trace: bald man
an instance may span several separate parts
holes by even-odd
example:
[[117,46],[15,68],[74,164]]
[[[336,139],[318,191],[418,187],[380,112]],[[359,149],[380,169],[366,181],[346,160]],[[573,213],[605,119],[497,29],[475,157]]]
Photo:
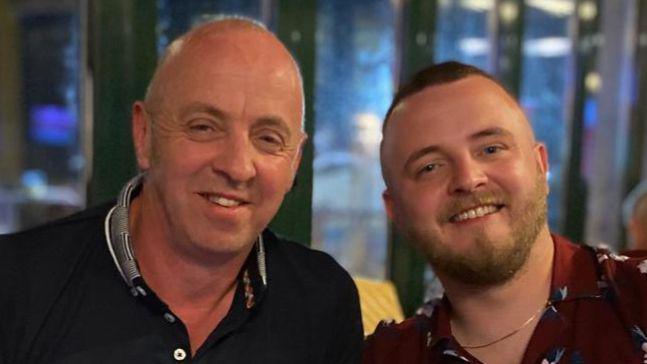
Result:
[[491,77],[479,69],[454,61],[429,67],[421,71],[398,91],[385,119],[381,149],[381,164],[386,187],[383,196],[388,216],[426,258],[445,288],[444,299],[424,305],[421,313],[399,324],[380,324],[366,346],[364,363],[486,363],[490,364],[607,363],[642,363],[647,353],[647,261],[631,260],[602,251],[572,244],[562,237],[550,234],[546,219],[548,157],[545,146],[536,141],[529,123],[517,102]]
[[328,255],[279,238],[266,228],[293,184],[304,142],[302,81],[296,63],[284,46],[260,24],[242,18],[226,18],[199,26],[172,43],[156,69],[144,101],[135,102],[132,109],[132,130],[137,162],[142,173],[126,184],[115,202],[32,230],[5,237],[0,241],[0,363],[350,363],[359,360],[362,332],[357,292],[349,275]]

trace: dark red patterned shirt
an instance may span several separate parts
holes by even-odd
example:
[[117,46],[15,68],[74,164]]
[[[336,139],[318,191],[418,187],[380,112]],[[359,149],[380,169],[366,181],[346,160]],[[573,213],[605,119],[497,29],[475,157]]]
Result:
[[[521,364],[573,364],[606,363],[639,364],[647,363],[647,256],[630,258],[613,254],[607,251],[573,244],[558,236],[553,236],[555,247],[551,293],[548,306],[537,325],[525,353]],[[451,333],[449,318],[449,303],[445,298],[428,304],[423,310],[424,314],[419,314],[399,324],[380,323],[374,335],[368,338],[364,353],[363,363],[482,363],[460,346]]]

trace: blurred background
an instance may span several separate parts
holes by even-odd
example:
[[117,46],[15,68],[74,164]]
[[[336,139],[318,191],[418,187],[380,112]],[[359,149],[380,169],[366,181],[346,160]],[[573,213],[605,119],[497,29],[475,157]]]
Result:
[[382,119],[399,82],[426,64],[453,59],[476,65],[495,75],[519,98],[540,140],[547,144],[550,157],[549,220],[552,230],[575,240],[592,244],[604,243],[620,251],[626,244],[620,213],[623,198],[647,173],[647,0],[183,0],[0,0],[0,234],[21,230],[114,198],[123,183],[136,173],[130,137],[130,108],[134,99],[141,99],[158,57],[168,42],[194,25],[221,13],[238,13],[262,21],[281,38],[297,58],[305,77],[307,130],[310,136],[295,190],[291,192],[272,226],[282,234],[330,253],[354,275],[393,281],[407,314],[422,301],[434,278],[417,254],[390,227],[382,208],[381,193],[384,188],[379,169],[378,152]]

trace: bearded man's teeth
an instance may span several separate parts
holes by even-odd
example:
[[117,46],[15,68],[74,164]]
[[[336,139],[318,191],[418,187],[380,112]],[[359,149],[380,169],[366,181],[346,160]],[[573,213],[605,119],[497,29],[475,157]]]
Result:
[[235,200],[229,199],[219,196],[214,195],[210,195],[208,200],[212,203],[225,207],[233,207],[241,205],[241,202]]
[[478,217],[482,217],[495,212],[498,211],[498,207],[494,205],[489,205],[485,206],[480,206],[476,208],[465,211],[459,214],[452,217],[451,220],[454,222],[459,222],[464,221],[469,219],[473,219]]

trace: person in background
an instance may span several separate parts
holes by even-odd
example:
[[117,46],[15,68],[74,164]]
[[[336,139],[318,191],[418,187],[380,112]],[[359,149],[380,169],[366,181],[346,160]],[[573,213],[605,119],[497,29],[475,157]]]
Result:
[[381,164],[386,187],[383,196],[388,216],[427,259],[445,288],[444,298],[425,305],[419,314],[400,323],[382,323],[366,341],[363,363],[543,363],[644,363],[647,355],[647,261],[618,256],[606,251],[573,244],[563,237],[551,233],[547,224],[548,162],[546,146],[536,141],[530,124],[517,101],[489,75],[474,67],[456,62],[448,62],[431,66],[419,72],[398,91],[385,118],[381,148]]
[[132,130],[137,162],[142,173],[126,184],[115,202],[43,226],[0,238],[0,363],[351,363],[359,361],[363,339],[357,291],[349,275],[329,256],[276,236],[266,228],[293,184],[305,139],[302,81],[296,62],[277,38],[257,22],[237,17],[226,17],[197,27],[170,44],[153,75],[144,101],[136,101],[132,108]]
[[632,190],[623,203],[623,216],[626,228],[626,232],[629,239],[628,249],[634,250],[647,251],[647,181],[643,181]]

